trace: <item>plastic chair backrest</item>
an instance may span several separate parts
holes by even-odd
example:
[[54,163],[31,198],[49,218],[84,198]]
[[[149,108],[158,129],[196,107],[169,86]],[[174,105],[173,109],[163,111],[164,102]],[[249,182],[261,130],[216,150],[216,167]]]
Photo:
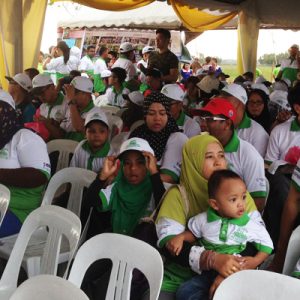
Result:
[[110,125],[110,132],[111,130],[110,136],[110,140],[116,135],[120,133],[121,133],[123,126],[123,120],[119,117],[115,115],[112,115],[108,113],[106,113],[107,118]]
[[103,258],[111,259],[113,264],[106,296],[106,300],[130,300],[130,289],[133,269],[138,269],[143,273],[149,282],[150,292],[150,300],[158,299],[163,276],[163,264],[161,256],[157,250],[144,242],[124,235],[109,233],[105,233],[93,237],[84,243],[79,249],[73,263],[68,280],[80,287],[86,271],[93,262]]
[[87,300],[89,299],[82,290],[77,287],[65,279],[56,276],[48,275],[40,275],[31,278],[22,283],[13,294],[10,299],[11,300],[63,300]]
[[107,114],[108,114],[112,115],[117,113],[120,109],[119,107],[115,106],[101,106],[101,110]]
[[61,170],[54,174],[54,175],[50,180],[43,198],[42,205],[48,204],[49,205],[51,204],[56,192],[60,187],[62,185],[66,183],[71,183],[71,188],[67,208],[79,216],[81,208],[82,197],[83,195],[83,191],[85,187],[89,187],[94,180],[97,174],[95,172],[80,168],[70,167]]
[[1,184],[0,185],[0,220],[0,227],[2,223],[6,212],[9,205],[10,199],[10,190],[5,186]]
[[128,132],[122,132],[117,135],[115,135],[112,139],[110,144],[112,148],[117,153],[119,153],[120,148],[122,143],[126,140],[128,139],[130,133]]
[[131,125],[130,129],[130,133],[131,132],[138,127],[144,124],[145,123],[144,120],[139,120],[135,122]]
[[62,139],[57,139],[51,141],[47,143],[47,146],[48,154],[50,154],[57,151],[59,152],[56,169],[54,173],[55,173],[60,170],[69,166],[70,156],[70,154],[73,154],[78,144],[78,142],[77,141]]
[[64,236],[69,242],[70,251],[69,254],[69,264],[75,253],[80,236],[81,230],[81,223],[79,218],[72,212],[59,206],[45,205],[34,210],[26,219],[17,238],[1,278],[0,285],[0,299],[6,299],[2,294],[8,291],[13,292],[16,288],[20,268],[27,245],[33,233],[38,229],[45,228],[48,232],[43,253],[41,257],[41,261],[40,274],[50,274],[55,275],[57,272],[58,260],[62,236]]
[[266,300],[264,299],[273,300],[299,299],[300,289],[300,284],[299,280],[291,277],[269,271],[257,270],[243,270],[235,273],[224,280],[216,290],[213,300],[254,300]]
[[282,273],[286,275],[291,275],[291,274],[294,270],[296,264],[300,257],[300,226],[298,226],[292,233],[290,237],[288,246],[287,250],[284,264],[283,271]]

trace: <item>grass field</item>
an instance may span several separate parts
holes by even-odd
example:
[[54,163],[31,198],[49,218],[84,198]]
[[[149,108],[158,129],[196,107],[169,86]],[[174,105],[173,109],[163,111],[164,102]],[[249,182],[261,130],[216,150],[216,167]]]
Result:
[[[224,73],[230,75],[230,77],[228,80],[228,82],[233,82],[234,79],[239,75],[237,69],[237,65],[225,65],[221,64],[221,67]],[[272,81],[272,66],[268,65],[261,65],[257,67],[259,68],[257,69],[261,70],[263,75],[267,80]]]

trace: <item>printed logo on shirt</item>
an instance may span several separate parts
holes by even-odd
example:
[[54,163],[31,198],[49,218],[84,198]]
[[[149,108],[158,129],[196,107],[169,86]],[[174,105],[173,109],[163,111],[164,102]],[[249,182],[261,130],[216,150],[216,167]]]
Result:
[[259,186],[265,188],[266,186],[266,179],[264,178],[256,178],[256,182],[257,182]]
[[0,159],[8,159],[8,150],[4,148],[5,149],[1,149],[0,152]]
[[48,172],[50,172],[51,168],[50,164],[49,163],[45,163],[44,161],[43,165],[43,169]]
[[247,229],[243,228],[239,228],[233,233],[232,238],[236,243],[244,243],[247,239]]

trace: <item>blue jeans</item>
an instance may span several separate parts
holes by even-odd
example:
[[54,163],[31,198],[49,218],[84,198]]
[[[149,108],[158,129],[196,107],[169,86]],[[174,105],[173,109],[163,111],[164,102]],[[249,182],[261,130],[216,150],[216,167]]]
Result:
[[194,276],[194,277],[180,285],[181,286],[177,289],[176,296],[176,300],[207,300],[209,296],[209,291],[210,287],[213,283],[218,274],[217,272],[212,270],[213,271],[204,271],[199,275]]

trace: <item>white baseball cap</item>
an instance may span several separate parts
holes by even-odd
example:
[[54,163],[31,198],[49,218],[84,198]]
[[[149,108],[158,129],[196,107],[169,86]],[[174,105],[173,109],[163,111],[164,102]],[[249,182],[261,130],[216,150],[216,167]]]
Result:
[[134,50],[133,44],[129,42],[126,42],[121,44],[119,49],[120,51],[120,53],[124,53]]
[[38,92],[38,91],[42,90],[41,88],[46,86],[54,84],[53,80],[51,79],[50,75],[44,74],[38,74],[33,78],[32,83],[33,89],[31,91],[33,94]]
[[110,127],[109,124],[106,114],[98,107],[94,107],[94,108],[90,110],[86,116],[84,126],[86,126],[92,121],[100,121],[107,125],[109,127]]
[[291,110],[291,108],[288,102],[288,92],[281,90],[274,90],[270,95],[270,102],[276,103],[278,105],[283,108],[287,110]]
[[101,77],[101,78],[105,78],[110,77],[112,73],[111,72],[110,70],[104,70],[100,73]]
[[80,76],[76,76],[71,82],[71,83],[74,87],[76,89],[80,91],[88,93],[92,93],[93,91],[93,82],[88,78]]
[[161,91],[161,93],[165,95],[167,97],[173,100],[183,102],[183,101],[185,94],[182,88],[177,84],[168,84],[164,85]]
[[125,96],[127,98],[132,102],[137,105],[139,106],[143,106],[144,102],[144,98],[143,94],[139,91],[134,91],[132,92],[127,95],[123,95],[123,97]]
[[281,81],[285,82],[288,87],[291,87],[291,80],[287,78],[282,78]]
[[295,48],[299,49],[299,45],[297,44],[293,44],[293,46],[292,44],[290,48]]
[[259,84],[267,81],[263,75],[261,75],[257,77],[255,81],[256,84]]
[[208,71],[203,69],[204,68],[199,68],[196,72],[196,76],[198,76],[207,75],[208,73]]
[[30,78],[27,74],[23,73],[18,73],[13,77],[5,76],[5,77],[9,82],[13,81],[15,82],[28,92],[31,91],[32,87],[32,82]]
[[154,47],[150,46],[145,46],[142,50],[142,54],[143,54],[154,51],[156,49]]
[[15,103],[12,97],[9,93],[4,91],[5,90],[0,89],[0,101],[6,102],[7,103],[15,109]]
[[248,99],[247,93],[246,91],[241,85],[233,83],[234,84],[229,84],[221,90],[231,95],[239,100],[245,105]]
[[146,151],[152,153],[150,154],[154,155],[154,152],[147,141],[143,139],[135,137],[133,137],[123,142],[120,148],[120,150],[119,155],[120,155],[126,151],[133,150],[143,152],[141,151]]
[[266,95],[270,95],[270,92],[268,88],[262,83],[255,83],[251,85],[251,89],[253,90],[256,89],[263,91]]

